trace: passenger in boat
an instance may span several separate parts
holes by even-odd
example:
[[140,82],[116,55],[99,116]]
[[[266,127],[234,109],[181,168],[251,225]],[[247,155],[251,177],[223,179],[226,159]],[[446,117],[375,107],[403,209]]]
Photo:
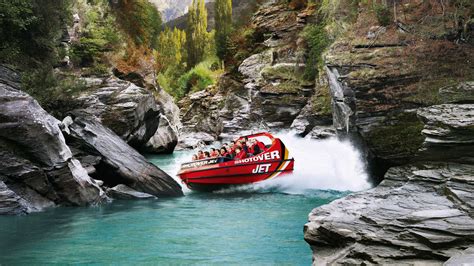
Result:
[[220,157],[232,158],[231,157],[229,153],[228,153],[226,148],[225,147],[221,147],[220,152]]
[[192,156],[192,161],[197,161],[198,159],[198,155],[194,154]]
[[210,157],[213,158],[219,157],[219,151],[218,153],[217,149],[213,148],[211,148]]
[[237,147],[236,150],[236,156],[234,158],[235,160],[239,160],[244,159],[247,157],[247,153],[240,147]]
[[249,147],[249,152],[253,154],[253,155],[257,155],[261,153],[260,147],[258,146],[257,141],[256,139],[251,139],[253,140],[250,140],[248,145]]
[[231,141],[230,146],[228,149],[229,154],[233,157],[236,155],[235,150],[238,146],[236,142],[237,141]]
[[203,151],[201,150],[199,150],[197,156],[198,156],[198,160],[206,159],[205,158],[205,156]]
[[249,148],[246,143],[245,139],[240,140],[240,146],[242,149],[243,150],[247,153],[249,153]]
[[219,154],[218,163],[221,163],[232,159],[230,154],[228,153],[226,148],[225,147],[221,147]]
[[206,159],[211,158],[210,153],[207,151],[205,151],[204,154],[204,159]]

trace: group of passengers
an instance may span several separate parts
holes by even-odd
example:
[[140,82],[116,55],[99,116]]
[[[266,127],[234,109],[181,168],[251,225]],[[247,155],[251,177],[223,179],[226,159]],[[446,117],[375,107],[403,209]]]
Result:
[[220,149],[213,148],[209,151],[205,151],[199,150],[198,153],[193,155],[192,159],[193,161],[206,159],[213,158],[220,158],[224,160],[231,160],[229,159],[239,160],[259,154],[266,150],[265,144],[254,138],[250,140],[246,137],[240,139],[232,141],[229,143],[224,143]]

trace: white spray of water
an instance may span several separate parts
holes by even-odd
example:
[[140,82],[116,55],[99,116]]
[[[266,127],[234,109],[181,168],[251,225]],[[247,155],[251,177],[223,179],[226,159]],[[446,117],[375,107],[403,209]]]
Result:
[[291,132],[277,135],[285,144],[290,152],[290,157],[295,158],[295,165],[293,173],[262,182],[254,185],[259,189],[270,190],[275,189],[287,193],[302,193],[308,190],[326,190],[349,191],[360,191],[370,188],[367,174],[359,152],[348,142],[343,142],[334,138],[325,140],[313,140],[300,138]]
[[[294,133],[288,132],[289,133],[276,134],[284,143],[290,152],[290,156],[295,159],[294,173],[277,177],[273,179],[250,185],[227,189],[217,192],[221,193],[244,192],[246,191],[257,192],[263,192],[274,191],[292,194],[302,194],[310,190],[360,191],[370,188],[367,174],[359,152],[348,142],[343,142],[334,138],[325,140],[313,140],[297,137]],[[177,173],[181,164],[189,160],[192,152],[179,154],[175,160],[175,164],[166,171],[172,173]],[[189,189],[184,188],[184,193],[190,193]]]

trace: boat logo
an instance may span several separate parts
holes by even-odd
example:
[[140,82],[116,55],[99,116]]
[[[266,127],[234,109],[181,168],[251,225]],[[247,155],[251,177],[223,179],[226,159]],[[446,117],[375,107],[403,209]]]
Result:
[[265,160],[273,160],[280,159],[280,155],[279,151],[270,151],[272,152],[267,152],[259,155],[248,158],[243,159],[235,162],[235,164],[239,164],[244,163],[253,162]]
[[269,171],[271,164],[260,164],[262,165],[257,165],[255,169],[252,170],[252,172],[253,174],[266,173]]
[[188,163],[182,164],[182,169],[186,169],[191,168],[198,167],[211,164],[214,164],[218,162],[218,160],[214,158],[215,159],[210,159],[197,161]]

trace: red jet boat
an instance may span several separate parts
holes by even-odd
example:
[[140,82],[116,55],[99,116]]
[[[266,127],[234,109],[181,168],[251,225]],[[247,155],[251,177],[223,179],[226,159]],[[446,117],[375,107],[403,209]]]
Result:
[[294,165],[294,159],[289,157],[289,152],[281,140],[268,133],[260,133],[241,137],[238,140],[246,138],[251,139],[255,138],[264,143],[268,143],[265,150],[259,154],[239,160],[234,160],[222,157],[218,158],[213,158],[195,161],[182,164],[178,175],[183,182],[192,190],[205,191],[213,191],[234,186],[250,184],[277,177],[278,176],[293,171]]

